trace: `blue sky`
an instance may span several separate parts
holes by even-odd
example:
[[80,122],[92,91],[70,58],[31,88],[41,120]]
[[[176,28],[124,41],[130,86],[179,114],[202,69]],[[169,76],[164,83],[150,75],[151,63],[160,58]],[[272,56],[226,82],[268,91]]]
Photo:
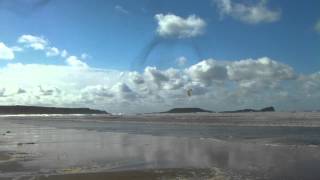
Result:
[[[237,60],[247,58],[255,58],[263,56],[271,57],[291,65],[300,72],[313,72],[320,68],[319,35],[314,30],[314,24],[320,17],[320,2],[316,0],[298,1],[281,0],[281,1],[270,0],[267,6],[271,9],[278,9],[282,12],[280,19],[273,23],[264,23],[251,25],[241,22],[229,17],[220,18],[218,9],[212,0],[194,1],[196,0],[155,1],[139,0],[141,1],[119,0],[106,1],[102,0],[86,0],[70,1],[56,0],[49,3],[33,12],[16,7],[9,9],[1,8],[0,17],[1,26],[0,31],[0,39],[8,44],[13,44],[20,35],[25,34],[41,35],[47,38],[55,46],[67,49],[75,54],[88,53],[91,58],[87,61],[91,66],[107,68],[126,69],[130,67],[130,62],[137,58],[146,44],[154,38],[157,24],[154,18],[155,13],[172,13],[179,16],[186,17],[191,14],[195,14],[205,20],[208,24],[205,35],[192,40],[197,44],[201,53],[201,58],[189,49],[191,45],[187,43],[168,48],[161,46],[154,49],[153,56],[160,58],[174,58],[181,55],[188,56],[195,61],[212,57],[216,59]],[[31,54],[24,62],[38,62],[37,54]],[[127,12],[122,12],[115,7],[122,7]],[[243,1],[254,3],[258,1]],[[20,55],[25,58],[25,53]],[[162,54],[167,52],[169,55]]]
[[[2,61],[0,53],[0,65],[2,73],[7,73],[15,65],[20,64],[24,68],[26,75],[33,79],[43,74],[35,74],[31,76],[33,70],[30,65],[36,65],[43,69],[50,68],[54,65],[58,68],[66,68],[73,65],[89,68],[88,76],[95,77],[97,68],[101,71],[114,71],[116,75],[104,74],[107,80],[111,76],[117,76],[116,81],[121,81],[121,85],[108,82],[97,82],[93,80],[89,83],[75,82],[84,89],[90,86],[101,86],[99,91],[109,90],[114,91],[119,95],[119,91],[134,91],[142,90],[129,83],[131,77],[136,81],[139,76],[146,81],[148,74],[156,87],[172,87],[184,81],[185,76],[189,77],[188,83],[181,86],[182,92],[198,83],[197,88],[210,87],[216,89],[223,79],[221,73],[227,72],[226,88],[220,92],[231,90],[229,85],[235,83],[239,91],[232,94],[243,93],[241,88],[251,86],[263,89],[271,70],[266,68],[273,67],[278,71],[272,71],[273,75],[280,76],[279,72],[292,72],[292,76],[286,75],[283,79],[275,80],[283,87],[271,90],[277,93],[293,94],[287,91],[305,78],[314,79],[320,68],[320,1],[316,0],[299,1],[295,0],[165,0],[158,1],[142,0],[68,0],[0,0],[0,40],[3,50]],[[3,95],[14,87],[19,89],[48,86],[48,90],[59,89],[61,93],[66,86],[61,87],[57,84],[47,83],[56,79],[50,75],[47,79],[25,87],[17,80],[9,86],[3,85]],[[319,103],[303,104],[298,107],[292,107],[288,105],[297,99],[302,99],[311,94],[304,89],[292,96],[299,96],[295,100],[289,99],[273,102],[284,110],[320,108]],[[267,75],[251,82],[252,78],[240,79],[232,78],[232,72],[243,73],[243,64],[249,64],[258,69],[257,74],[261,75],[265,71]],[[226,110],[227,104],[221,106],[208,102],[198,105],[206,108]],[[165,102],[153,109],[184,104],[178,100],[174,102]],[[148,93],[165,99],[169,96],[149,88],[151,81],[148,86]],[[106,104],[98,103],[94,100],[92,106],[102,109],[111,108]],[[85,103],[74,100],[62,106],[81,106]],[[170,68],[178,71],[181,77],[174,79],[170,79],[172,75]],[[26,99],[22,104],[43,104],[36,100]],[[36,48],[31,44],[41,41],[43,47]],[[245,106],[264,106],[258,104],[241,102]],[[7,104],[9,99],[0,99],[1,104]],[[58,52],[48,55],[55,47]],[[234,70],[235,66],[239,66],[242,70]],[[317,91],[320,86],[311,87]],[[132,65],[141,62],[138,67]],[[140,111],[134,108],[128,111]],[[261,96],[266,92],[256,93]],[[62,55],[64,49],[68,54]],[[123,110],[115,109],[116,113]],[[208,78],[213,82],[208,84]],[[173,82],[170,86],[166,82]],[[146,69],[150,67],[157,69]],[[135,94],[138,98],[142,96]],[[229,98],[233,95],[227,94]]]

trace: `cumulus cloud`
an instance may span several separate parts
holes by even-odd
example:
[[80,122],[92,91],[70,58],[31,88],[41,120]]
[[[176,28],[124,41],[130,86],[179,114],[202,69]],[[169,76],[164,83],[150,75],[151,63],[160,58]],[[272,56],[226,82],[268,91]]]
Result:
[[6,89],[5,88],[1,88],[0,91],[0,97],[6,97],[5,94]]
[[123,82],[120,82],[116,84],[111,88],[111,91],[115,92],[113,93],[116,94],[119,98],[120,96],[119,100],[125,101],[129,100],[130,101],[134,100],[137,96],[137,95],[127,84]]
[[110,98],[114,97],[114,94],[111,92],[110,87],[105,86],[101,85],[96,85],[94,86],[88,86],[83,89],[82,92],[84,94],[87,96],[88,96],[95,98],[101,99],[102,98]]
[[[274,105],[278,110],[293,110],[320,109],[319,101],[320,97],[320,72],[309,74],[298,74],[288,65],[267,57],[230,61],[219,61],[212,59],[208,59],[183,69],[172,68],[161,70],[154,67],[146,67],[143,72],[120,71],[92,68],[88,66],[84,68],[75,68],[79,65],[72,66],[68,65],[47,65],[12,63],[0,68],[0,104],[9,104],[42,105],[54,106],[77,107],[85,106],[93,108],[104,109],[110,112],[150,112],[166,110],[171,107],[200,107],[218,111],[250,107],[255,108],[260,108],[264,106]],[[187,93],[188,89],[192,89],[192,96],[188,97]],[[79,60],[76,56],[70,59]]]
[[281,12],[280,10],[270,9],[267,5],[267,0],[261,0],[256,4],[249,4],[233,2],[233,0],[213,0],[213,1],[216,5],[217,6],[221,16],[230,16],[233,18],[249,24],[269,23],[274,22],[279,20],[281,16]]
[[15,58],[14,52],[13,49],[10,48],[5,45],[4,43],[0,42],[0,60],[11,60]]
[[66,58],[68,56],[68,52],[66,50],[62,50],[61,52],[61,56],[62,58]]
[[60,54],[60,52],[58,48],[54,47],[49,47],[48,49],[47,47],[46,56],[50,57],[55,56],[61,55]]
[[82,68],[87,68],[89,67],[86,63],[82,61],[78,58],[75,56],[71,56],[67,58],[66,61],[67,64],[73,67]]
[[[79,91],[82,92],[88,87],[103,85],[113,85],[117,83],[119,79],[117,78],[118,72],[110,71],[103,71],[92,69],[81,69],[63,65],[51,65],[29,64],[13,63],[15,64],[9,64],[4,67],[0,68],[1,79],[0,80],[0,89],[5,87],[5,93],[12,92],[10,98],[9,96],[5,99],[0,99],[0,103],[5,104],[16,104],[39,105],[45,104],[55,106],[87,106]],[[103,94],[96,94],[95,96],[101,95]],[[93,100],[92,105],[95,104]]]
[[17,93],[18,94],[23,94],[27,92],[27,91],[21,88],[18,88]]
[[271,59],[267,57],[263,57],[256,60],[253,59],[241,60],[230,64],[226,67],[228,71],[228,75],[231,80],[241,81],[246,80],[253,80],[259,78],[274,80],[286,80],[295,78],[296,76],[292,67],[289,66],[278,62]]
[[[29,35],[23,35],[18,38],[18,43],[24,44],[23,45],[27,48],[31,48],[35,50],[39,50],[43,52],[44,52],[47,57],[56,57],[58,56],[64,59],[66,64],[72,67],[81,68],[89,68],[88,64],[83,61],[84,59],[88,59],[90,57],[87,53],[83,53],[79,56],[82,58],[78,58],[77,56],[69,54],[67,50],[60,50],[56,47],[50,45],[49,41],[44,38],[44,37]],[[22,51],[23,49],[17,46],[15,48],[16,51]]]
[[186,57],[182,56],[178,58],[177,57],[176,62],[179,67],[182,67],[186,65],[188,61]]
[[18,46],[14,46],[10,48],[15,52],[22,52],[23,50],[23,48]]
[[155,67],[147,67],[145,70],[144,75],[145,73],[146,78],[155,83],[156,85],[161,86],[162,83],[169,81],[169,79],[164,72],[163,72],[159,70]]
[[142,75],[137,72],[130,72],[129,75],[129,80],[133,83],[138,85],[141,84],[145,83],[145,81]]
[[[23,44],[25,47],[34,49],[35,50],[39,50],[44,51],[47,57],[58,56],[60,55],[60,51],[58,48],[49,46],[50,44],[48,40],[43,37],[31,35],[23,35],[18,38],[18,43]],[[22,51],[23,49],[19,47],[17,47],[16,50],[18,51]]]
[[203,34],[206,26],[206,22],[202,19],[201,18],[196,16],[197,15],[191,15],[186,18],[184,18],[177,16],[173,14],[156,14],[154,18],[158,21],[158,25],[157,32],[159,36],[169,38],[181,38],[179,39],[195,37],[200,35]]
[[30,35],[23,35],[18,38],[18,43],[24,44],[27,47],[33,48],[35,50],[44,50],[48,44],[48,41],[42,37]]
[[203,82],[204,83],[209,84],[213,81],[222,81],[227,79],[227,70],[225,66],[223,65],[221,65],[216,61],[212,59],[208,59],[210,60],[205,60],[199,63],[194,65],[187,69],[187,72],[191,78],[195,81]]

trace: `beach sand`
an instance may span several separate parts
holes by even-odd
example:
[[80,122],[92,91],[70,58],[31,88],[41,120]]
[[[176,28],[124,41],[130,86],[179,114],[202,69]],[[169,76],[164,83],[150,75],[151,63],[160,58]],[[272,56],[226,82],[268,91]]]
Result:
[[35,179],[40,180],[86,180],[90,179],[99,180],[106,180],[104,179],[113,180],[139,180],[162,179],[166,179],[170,180],[179,179],[203,179],[220,180],[224,180],[229,179],[222,174],[218,174],[221,172],[214,172],[213,170],[205,169],[160,169],[156,170],[149,170],[129,171],[111,172],[89,173],[72,174],[58,175],[54,175],[45,177],[45,176],[36,177]]
[[[6,153],[2,152],[2,154],[0,151],[0,162],[6,161],[10,160],[10,156]],[[1,142],[0,144],[1,146]]]
[[78,116],[0,116],[0,179],[84,179],[193,179],[285,179],[319,179],[320,155],[320,113],[265,113],[215,114],[203,113],[199,114],[163,114],[128,116]]

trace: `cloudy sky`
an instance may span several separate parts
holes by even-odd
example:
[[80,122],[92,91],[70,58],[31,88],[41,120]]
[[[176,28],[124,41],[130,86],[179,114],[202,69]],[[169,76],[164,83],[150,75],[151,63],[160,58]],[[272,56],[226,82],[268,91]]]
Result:
[[[75,1],[55,0],[0,0],[0,105],[33,105],[75,107],[87,107],[101,109],[116,113],[120,112],[128,113],[162,111],[175,107],[198,107],[217,111],[244,108],[260,108],[273,105],[279,110],[284,111],[320,109],[320,0],[310,0],[171,0],[152,1],[148,0],[79,0]],[[192,97],[187,95],[192,89]]]

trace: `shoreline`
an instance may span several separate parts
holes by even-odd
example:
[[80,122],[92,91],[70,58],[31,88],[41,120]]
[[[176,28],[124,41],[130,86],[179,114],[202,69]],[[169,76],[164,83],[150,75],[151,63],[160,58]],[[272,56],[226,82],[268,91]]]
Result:
[[[300,126],[296,128],[290,127],[290,122],[304,122],[307,118],[307,125],[318,125],[320,113],[312,113],[302,119],[298,116],[291,121],[287,114],[279,113],[257,113],[244,114],[228,116],[202,114],[180,115],[167,115],[113,116],[58,116],[38,117],[32,116],[20,117],[0,117],[0,165],[0,179],[11,179],[17,177],[24,179],[53,180],[118,179],[128,180],[161,179],[234,179],[251,179],[262,178],[266,175],[273,179],[282,179],[280,177],[287,179],[295,179],[291,176],[303,177],[308,179],[311,174],[320,178],[320,173],[316,168],[320,166],[320,127],[313,128]],[[288,127],[275,128],[271,126],[273,121]],[[243,124],[252,124],[257,123],[261,127],[242,127]],[[220,125],[224,122],[229,125],[225,127]],[[206,126],[205,122],[210,122],[210,126]],[[200,119],[202,123],[195,123]],[[268,126],[264,126],[267,122]],[[296,167],[300,167],[297,171]]]
[[[0,119],[14,120],[23,117],[38,119],[49,118],[55,118],[51,120],[64,120],[78,122],[107,122],[130,123],[144,123],[167,124],[189,125],[190,124],[194,125],[198,124],[201,125],[224,126],[228,126],[269,127],[320,127],[320,112],[251,112],[247,113],[176,113],[178,114],[170,113],[150,114],[128,115],[110,115],[112,114],[103,115],[99,114],[95,115],[71,114],[67,115],[61,114],[45,114],[23,115],[0,115]],[[68,116],[68,120],[64,118]],[[71,117],[77,117],[74,119]]]
[[157,169],[137,170],[119,171],[103,172],[89,173],[67,174],[57,175],[41,176],[33,177],[37,180],[86,180],[90,179],[99,180],[106,180],[104,179],[113,180],[142,180],[165,179],[171,180],[178,179],[206,179],[223,180],[230,179],[226,175],[219,170],[214,168],[210,169],[193,169]]

